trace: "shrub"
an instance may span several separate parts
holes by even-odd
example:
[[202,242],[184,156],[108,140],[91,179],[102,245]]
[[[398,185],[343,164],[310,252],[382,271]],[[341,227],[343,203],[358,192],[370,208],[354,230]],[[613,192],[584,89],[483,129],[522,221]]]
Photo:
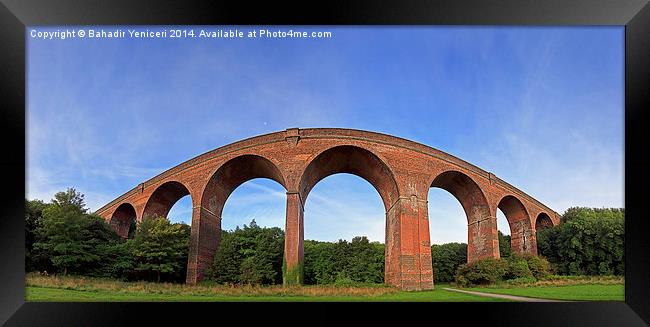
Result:
[[546,277],[551,274],[551,267],[549,261],[545,258],[540,256],[528,255],[522,256],[527,262],[529,268],[533,276],[537,279],[541,279]]
[[335,286],[342,286],[349,287],[358,284],[358,282],[356,282],[349,277],[342,274],[340,274],[336,279],[334,283]]
[[504,280],[505,279],[530,278],[534,276],[530,269],[527,261],[525,258],[518,256],[514,255],[506,260],[507,264],[507,270],[504,276]]
[[475,285],[486,285],[504,281],[509,284],[514,283],[525,283],[534,282],[550,275],[550,264],[546,259],[532,255],[513,255],[507,258],[500,259],[489,258],[462,265],[458,269],[456,273],[455,280],[457,285],[463,287]]
[[481,260],[459,266],[456,275],[456,282],[459,286],[482,285],[492,284],[502,280],[507,271],[508,265],[508,261],[489,258],[487,259]]

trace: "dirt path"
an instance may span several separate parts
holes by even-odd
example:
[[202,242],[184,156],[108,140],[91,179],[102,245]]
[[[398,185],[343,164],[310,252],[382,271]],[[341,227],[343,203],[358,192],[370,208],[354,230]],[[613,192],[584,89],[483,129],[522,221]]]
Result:
[[558,300],[546,299],[526,297],[510,295],[502,294],[487,293],[474,291],[462,290],[451,288],[442,288],[445,290],[463,293],[481,296],[489,297],[506,299],[514,301],[525,302],[564,302],[566,301]]

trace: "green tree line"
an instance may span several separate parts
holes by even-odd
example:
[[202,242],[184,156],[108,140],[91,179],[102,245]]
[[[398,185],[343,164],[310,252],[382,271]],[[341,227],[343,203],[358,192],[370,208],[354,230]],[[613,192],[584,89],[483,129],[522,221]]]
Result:
[[[146,217],[132,229],[128,239],[123,239],[100,217],[87,211],[82,194],[72,188],[55,195],[50,204],[37,200],[26,201],[25,229],[26,251],[26,270],[62,274],[69,274],[137,280],[184,282],[189,248],[190,226],[182,223],[171,223],[166,217]],[[553,270],[560,274],[583,274],[598,275],[623,274],[624,209],[608,209],[571,208],[562,216],[562,224],[540,231],[537,238],[539,253],[550,261]],[[218,283],[247,284],[282,284],[284,237],[283,229],[261,227],[253,220],[250,224],[221,233],[220,244],[213,263],[206,272],[207,280]],[[358,236],[349,241],[326,242],[306,240],[304,244],[304,283],[311,284],[379,283],[384,282],[384,243],[370,242],[366,236]],[[450,282],[455,280],[459,267],[467,262],[467,243],[448,243],[430,246],[435,282]],[[502,258],[510,258],[510,237],[499,232],[499,249]],[[523,265],[520,259],[514,258],[518,265]]]
[[624,226],[625,214],[624,209],[614,208],[591,208],[575,207],[567,210],[562,217],[559,225],[540,231],[537,236],[538,252],[550,261],[558,274],[575,275],[624,275]]
[[100,216],[89,213],[85,206],[84,195],[71,188],[66,191],[56,193],[51,202],[47,204],[39,200],[26,201],[26,221],[25,228],[26,250],[25,270],[51,274],[57,273],[100,277],[117,278],[125,280],[143,280],[181,282],[185,280],[185,273],[189,244],[190,227],[185,224],[174,224],[164,217],[147,217],[137,226],[133,238],[124,241]]

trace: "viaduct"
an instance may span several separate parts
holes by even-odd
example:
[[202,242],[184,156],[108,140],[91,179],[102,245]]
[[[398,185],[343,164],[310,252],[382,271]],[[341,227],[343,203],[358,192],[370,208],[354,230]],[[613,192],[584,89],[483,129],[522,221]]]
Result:
[[497,207],[505,214],[511,231],[511,252],[521,254],[537,254],[536,231],[560,223],[560,215],[533,198],[490,173],[445,152],[405,139],[379,133],[350,129],[324,128],[292,129],[253,137],[212,150],[178,165],[142,183],[96,211],[125,238],[132,221],[141,221],[144,216],[166,216],[177,200],[189,194],[192,202],[192,216],[190,246],[186,280],[190,285],[201,281],[219,245],[222,209],[229,195],[242,183],[255,178],[266,178],[274,180],[286,189],[286,213],[283,280],[285,284],[302,283],[303,242],[304,238],[303,217],[304,207],[311,189],[322,179],[335,173],[350,173],[365,179],[377,190],[383,202],[386,214],[385,231],[385,283],[407,290],[433,289],[433,282],[427,200],[430,187],[442,188],[452,194],[461,204],[466,214],[468,227],[468,261],[500,257],[496,221]]

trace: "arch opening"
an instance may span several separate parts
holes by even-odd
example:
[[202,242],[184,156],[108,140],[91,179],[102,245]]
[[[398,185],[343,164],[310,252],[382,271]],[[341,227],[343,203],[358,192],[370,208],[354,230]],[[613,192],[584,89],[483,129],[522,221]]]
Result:
[[284,228],[286,204],[286,191],[283,186],[273,180],[266,178],[256,178],[245,182],[236,187],[227,198],[222,211],[222,230],[220,234],[220,244],[215,253],[215,257],[210,274],[206,277],[216,283],[282,284],[282,269],[284,250]]
[[[304,284],[331,284],[342,278],[348,278],[354,282],[384,284],[385,264],[385,213],[382,200],[375,188],[367,181],[355,175],[346,173],[337,173],[321,180],[312,188],[310,199],[305,205]],[[345,260],[328,257],[328,253],[338,253],[343,252],[347,253]]]
[[499,249],[500,257],[503,258],[509,257],[511,253],[511,236],[510,225],[507,219],[505,213],[501,209],[497,207],[496,213],[497,229],[498,233]]
[[356,175],[369,182],[377,191],[380,195],[387,211],[398,198],[398,191],[397,184],[392,173],[386,164],[378,157],[373,153],[365,149],[359,147],[345,145],[347,146],[338,146],[324,151],[311,161],[305,170],[301,178],[299,189],[302,201],[306,202],[311,189],[321,180],[331,175],[339,173],[346,173]]
[[118,235],[124,239],[130,238],[134,236],[135,231],[136,219],[136,212],[134,207],[129,203],[122,203],[115,211],[112,216],[110,221],[110,225],[115,229]]
[[430,187],[428,192],[427,199],[428,210],[430,230],[430,236],[431,244],[463,243],[467,243],[467,234],[466,230],[467,226],[466,214],[460,202],[449,192],[441,188],[435,187]]
[[[198,224],[197,229],[202,232],[192,239],[190,260],[187,279],[191,284],[203,279],[206,269],[213,265],[215,256],[220,246],[222,235],[222,221],[223,211],[228,199],[239,186],[254,179],[267,179],[278,182],[286,193],[286,185],[283,175],[275,164],[268,159],[255,155],[242,155],[229,160],[218,168],[211,176],[202,194],[200,208],[194,213],[197,219],[193,220],[193,224]],[[214,279],[218,276],[210,276]]]
[[178,200],[190,194],[188,188],[178,181],[168,181],[157,188],[148,199],[143,212],[143,217],[167,217],[171,209]]
[[[370,184],[379,195],[383,208],[383,212],[378,210],[377,214],[384,219],[377,227],[384,230],[381,236],[384,243],[383,249],[377,244],[371,243],[367,235],[354,235],[349,246],[364,247],[373,252],[382,251],[383,262],[379,259],[368,263],[382,270],[380,275],[355,276],[351,278],[360,278],[367,282],[385,282],[388,267],[389,255],[387,248],[391,245],[387,230],[389,226],[388,212],[399,196],[397,184],[392,173],[386,164],[376,155],[368,150],[354,146],[345,145],[334,147],[324,151],[314,158],[307,166],[301,178],[298,191],[301,199],[306,206],[308,196],[317,184],[325,186],[329,184],[325,179],[331,176],[331,181],[346,180],[347,188],[351,186],[356,191],[364,191],[365,198],[360,201],[365,201],[375,192],[370,192],[362,186],[368,187],[360,179]],[[316,193],[309,206],[316,205],[322,200],[321,196]],[[349,215],[351,209],[359,206],[352,206],[347,209],[343,208],[341,214]],[[347,202],[349,199],[336,199]],[[365,260],[374,260],[371,258],[361,258]],[[360,195],[359,192],[355,192],[355,197]],[[349,174],[358,177],[345,176]],[[312,279],[306,282],[314,283]],[[298,215],[303,216],[302,211]]]
[[450,193],[460,202],[466,217],[468,225],[467,242],[467,258],[468,262],[490,257],[495,258],[499,258],[497,233],[496,221],[496,217],[492,217],[488,203],[485,196],[479,186],[470,177],[463,173],[456,171],[445,171],[434,178],[430,187],[442,189]]
[[211,213],[220,218],[226,201],[230,195],[237,187],[246,182],[258,178],[265,178],[273,180],[280,184],[286,191],[286,184],[282,174],[276,165],[269,160],[260,156],[254,155],[243,155],[232,159],[221,166],[211,177],[203,193],[201,206],[209,210]]
[[498,204],[497,207],[504,215],[508,224],[510,232],[510,253],[519,255],[526,254],[536,254],[536,243],[535,236],[532,230],[528,213],[522,202],[517,198],[511,195],[507,195],[502,198]]
[[427,207],[428,211],[431,249],[432,267],[434,283],[447,283],[455,281],[455,276],[458,266],[467,263],[467,243],[468,239],[466,214],[460,202],[449,192],[441,188],[434,187],[430,187],[427,196]]
[[233,190],[226,200],[222,211],[223,229],[228,231],[245,224],[250,224],[253,219],[260,227],[278,227],[284,230],[284,224],[286,208],[286,191],[282,185],[271,179],[265,178],[255,178],[242,183]]
[[[355,237],[366,236],[369,240],[383,242],[385,237],[385,228],[384,221],[385,213],[383,203],[380,196],[376,190],[368,181],[355,175],[347,173],[338,173],[329,176],[318,182],[311,191],[310,200],[305,203],[305,231],[305,239],[320,241],[335,242],[340,239],[350,241]],[[376,217],[380,220],[372,220]]]
[[553,223],[549,215],[543,212],[537,216],[535,226],[535,230],[538,232],[545,229],[553,226]]
[[[149,219],[162,218],[166,219],[172,228],[180,228],[181,234],[172,234],[170,229],[157,230],[167,236],[176,245],[185,244],[189,245],[192,229],[192,225],[187,223],[188,212],[192,211],[192,196],[188,188],[182,183],[178,181],[167,181],[158,186],[149,197],[145,205],[142,215],[138,221],[138,233],[145,231],[140,228],[141,224]],[[169,260],[173,260],[174,264],[177,268],[167,271],[158,271],[158,281],[177,282],[184,280],[187,274],[187,264],[190,250],[189,246],[181,253],[175,254],[167,253]],[[154,234],[153,229],[150,229],[150,235],[154,240],[159,237]]]
[[192,212],[192,200],[189,194],[182,197],[173,204],[168,213],[168,219],[173,223],[183,223],[191,226]]

